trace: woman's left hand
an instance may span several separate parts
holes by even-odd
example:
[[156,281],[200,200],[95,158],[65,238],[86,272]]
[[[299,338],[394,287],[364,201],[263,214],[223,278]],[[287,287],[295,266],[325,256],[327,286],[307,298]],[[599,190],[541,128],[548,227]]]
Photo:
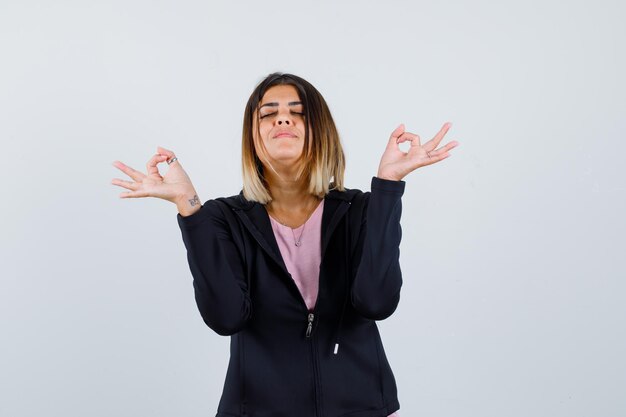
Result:
[[[448,152],[460,143],[453,141],[438,149],[437,148],[445,135],[452,126],[449,122],[444,124],[438,133],[429,141],[422,145],[420,143],[420,137],[416,134],[405,131],[405,126],[402,124],[392,132],[388,144],[380,162],[377,177],[384,179],[400,181],[411,172],[420,167],[436,163],[448,157]],[[399,149],[399,144],[409,140],[411,144],[408,152],[404,152]]]

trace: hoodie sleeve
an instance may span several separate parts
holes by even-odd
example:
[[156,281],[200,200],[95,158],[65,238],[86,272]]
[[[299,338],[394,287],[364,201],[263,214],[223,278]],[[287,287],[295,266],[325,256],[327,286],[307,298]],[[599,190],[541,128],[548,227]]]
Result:
[[362,316],[375,320],[382,320],[390,316],[395,310],[399,302],[402,279],[399,261],[399,247],[401,239],[401,228],[400,224],[401,210],[401,200],[405,187],[405,182],[381,179],[373,176],[371,184],[371,191],[361,224],[361,228],[353,260],[358,265],[351,292],[352,305]]
[[244,264],[240,253],[236,246],[226,217],[215,200],[209,200],[196,212],[189,216],[182,217],[178,212],[177,218],[187,252],[187,258],[192,275],[195,298],[199,311],[204,321],[212,330],[221,335],[232,335],[244,327],[251,314],[251,304],[249,296]]

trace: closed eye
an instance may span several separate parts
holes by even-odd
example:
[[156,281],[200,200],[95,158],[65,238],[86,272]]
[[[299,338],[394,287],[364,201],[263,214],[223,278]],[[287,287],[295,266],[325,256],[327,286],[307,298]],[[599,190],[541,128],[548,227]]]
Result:
[[[260,119],[262,119],[266,117],[275,115],[278,113],[276,112],[272,112],[274,113],[270,113],[260,116]],[[292,111],[291,114],[299,115],[300,116],[304,116],[304,113],[300,112],[298,112]]]

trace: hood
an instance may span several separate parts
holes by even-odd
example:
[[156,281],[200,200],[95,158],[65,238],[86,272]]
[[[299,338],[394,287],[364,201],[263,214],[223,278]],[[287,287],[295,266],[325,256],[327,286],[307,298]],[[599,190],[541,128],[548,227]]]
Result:
[[[228,197],[221,197],[216,199],[228,205],[231,209],[248,211],[256,205],[263,205],[260,203],[247,200],[243,195],[243,190],[241,190],[239,194]],[[345,189],[344,191],[330,190],[326,195],[324,200],[338,200],[347,202],[351,202],[354,197],[362,191],[355,189]]]

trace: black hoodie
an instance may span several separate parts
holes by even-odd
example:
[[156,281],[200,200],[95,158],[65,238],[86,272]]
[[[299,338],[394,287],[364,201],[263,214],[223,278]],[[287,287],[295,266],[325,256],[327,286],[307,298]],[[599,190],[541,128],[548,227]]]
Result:
[[343,192],[332,190],[325,197],[322,219],[321,242],[322,246],[318,296],[314,310],[309,311],[282,258],[264,205],[246,200],[242,195],[206,201],[198,211],[188,217],[177,216],[192,275],[196,302],[204,322],[219,335],[231,335],[229,364],[217,416],[286,417],[385,417],[399,409],[395,379],[385,354],[376,323],[390,316],[398,305],[402,281],[399,260],[401,201],[406,183],[372,177],[371,193],[349,188]]

